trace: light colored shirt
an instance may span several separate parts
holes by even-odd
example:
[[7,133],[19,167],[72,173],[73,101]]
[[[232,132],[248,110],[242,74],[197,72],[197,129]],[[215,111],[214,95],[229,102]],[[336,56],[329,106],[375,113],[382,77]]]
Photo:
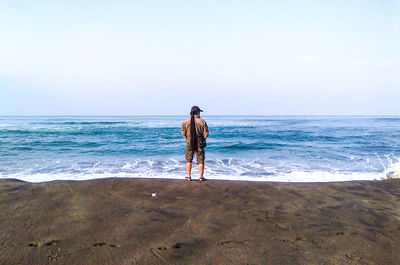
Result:
[[[197,115],[194,115],[195,119],[196,136],[204,138],[205,140],[208,136],[208,126],[206,122]],[[182,124],[182,133],[183,137],[189,141],[190,137],[190,128],[191,118],[187,118]]]

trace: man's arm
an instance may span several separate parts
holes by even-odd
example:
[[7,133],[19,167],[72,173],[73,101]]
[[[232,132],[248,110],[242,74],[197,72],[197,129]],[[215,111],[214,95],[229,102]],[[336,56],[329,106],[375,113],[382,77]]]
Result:
[[185,122],[183,122],[182,127],[182,134],[183,138],[187,141],[187,130]]
[[208,126],[206,122],[204,120],[204,139],[206,139],[207,138],[209,133],[208,132]]

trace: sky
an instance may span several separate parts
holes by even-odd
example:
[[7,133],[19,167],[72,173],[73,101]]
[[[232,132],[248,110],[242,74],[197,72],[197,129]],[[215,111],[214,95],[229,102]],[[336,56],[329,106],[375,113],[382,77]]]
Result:
[[0,115],[188,115],[192,105],[199,105],[204,111],[204,115],[400,115],[400,0],[290,1],[286,0],[210,1],[173,0],[111,1],[94,0],[46,1],[0,0]]

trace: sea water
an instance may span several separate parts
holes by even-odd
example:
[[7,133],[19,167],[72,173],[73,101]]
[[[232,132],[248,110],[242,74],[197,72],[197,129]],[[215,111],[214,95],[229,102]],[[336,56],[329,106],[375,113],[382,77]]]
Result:
[[[390,116],[210,116],[203,115],[209,127],[206,151],[205,177],[209,179],[292,182],[317,182],[363,180],[372,180],[400,176],[400,117]],[[57,116],[53,117],[0,117],[0,178],[14,178],[31,182],[37,182],[59,180],[81,180],[111,177],[130,178],[161,178],[182,179],[186,176],[185,159],[185,141],[181,135],[181,125],[186,116],[116,116],[74,117]],[[198,177],[198,168],[193,166],[193,178]]]

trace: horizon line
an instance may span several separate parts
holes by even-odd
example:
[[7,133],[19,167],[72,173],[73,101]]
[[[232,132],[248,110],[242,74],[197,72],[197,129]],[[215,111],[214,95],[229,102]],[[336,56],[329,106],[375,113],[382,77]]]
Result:
[[[216,114],[206,115],[200,115],[203,116],[228,116],[235,117],[258,116],[299,116],[297,117],[306,116],[356,116],[360,117],[365,116],[400,116],[400,114]],[[63,114],[59,115],[0,115],[0,117],[160,117],[183,116],[189,116],[184,114],[176,114],[164,115],[166,114],[158,115],[157,114],[153,115],[122,114],[112,115],[72,115]]]

